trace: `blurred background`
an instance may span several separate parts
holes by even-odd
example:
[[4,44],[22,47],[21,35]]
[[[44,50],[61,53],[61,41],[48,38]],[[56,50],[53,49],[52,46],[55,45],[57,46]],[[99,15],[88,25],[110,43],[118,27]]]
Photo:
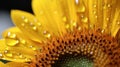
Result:
[[9,28],[10,27],[14,26],[14,24],[13,24],[11,19],[10,16],[10,11],[13,9],[17,9],[27,11],[32,13],[31,4],[31,0],[0,0],[0,37],[1,39],[1,35],[4,30]]

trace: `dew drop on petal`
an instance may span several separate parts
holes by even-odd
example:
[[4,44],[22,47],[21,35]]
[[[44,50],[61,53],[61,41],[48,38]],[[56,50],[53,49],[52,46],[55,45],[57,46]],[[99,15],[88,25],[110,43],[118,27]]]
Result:
[[95,18],[97,19],[98,17],[96,14]]
[[20,53],[19,58],[24,59],[26,58],[21,54]]
[[35,31],[38,29],[36,28],[38,27],[34,26],[31,28]]
[[21,23],[21,26],[25,26],[25,24],[23,23]]
[[46,38],[50,38],[51,36],[51,34],[47,31],[45,30],[43,33]]
[[78,30],[81,30],[81,27],[79,25]]
[[8,38],[16,38],[16,34],[9,32],[8,33]]
[[93,7],[96,8],[97,6],[98,5],[94,4]]
[[25,44],[26,44],[26,41],[24,39],[20,39],[20,43]]
[[31,49],[33,50],[37,50],[34,46],[30,46]]
[[78,8],[77,12],[85,12],[85,7],[86,6],[82,5]]
[[64,16],[63,19],[64,22],[68,21],[67,20],[66,16]]
[[11,51],[5,50],[4,52],[5,56],[9,57],[13,57],[13,53],[9,52]]
[[89,22],[88,21],[88,18],[86,17],[82,17],[81,21],[85,23]]
[[25,58],[25,61],[30,62],[32,60],[29,58]]
[[110,8],[111,6],[111,4],[108,4],[107,7]]
[[4,55],[0,53],[0,58],[4,57],[2,56]]
[[75,26],[77,26],[77,22],[73,21],[71,21],[71,26],[77,27]]
[[66,24],[66,29],[69,29],[70,27],[70,25],[68,24]]
[[79,0],[75,0],[75,2],[78,6],[79,3]]
[[107,21],[111,20],[109,19],[111,18],[106,18]]
[[101,32],[102,33],[106,32],[105,31],[104,28]]
[[92,11],[94,12],[92,13],[96,15],[97,12],[96,11]]
[[46,34],[46,37],[49,38],[51,37],[51,34],[47,33],[49,34]]
[[6,40],[6,44],[9,46],[16,46],[19,42],[19,40],[8,38],[4,39]]
[[120,21],[117,21],[117,24],[120,25]]
[[37,25],[40,26],[41,26],[41,23],[38,22]]
[[25,23],[28,23],[28,19],[26,18],[23,19]]

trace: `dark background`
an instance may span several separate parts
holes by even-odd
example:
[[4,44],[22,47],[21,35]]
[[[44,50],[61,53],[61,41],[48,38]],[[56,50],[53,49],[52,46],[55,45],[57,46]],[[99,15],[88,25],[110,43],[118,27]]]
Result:
[[31,7],[31,0],[0,0],[0,38],[2,38],[2,36],[1,36],[3,31],[15,25],[13,23],[10,16],[10,12],[12,9],[16,9],[26,11],[33,13]]
[[12,9],[18,9],[30,12],[32,12],[31,5],[31,0],[0,0],[0,11],[3,10],[10,11]]

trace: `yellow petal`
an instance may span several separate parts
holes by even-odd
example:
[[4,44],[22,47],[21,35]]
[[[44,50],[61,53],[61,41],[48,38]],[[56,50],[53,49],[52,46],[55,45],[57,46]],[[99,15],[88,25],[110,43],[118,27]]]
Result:
[[9,67],[4,64],[5,63],[0,62],[0,67]]
[[76,8],[77,12],[79,25],[83,28],[87,28],[88,29],[89,20],[88,9],[88,5],[87,0],[76,0],[76,6],[77,10]]
[[36,53],[32,50],[25,47],[20,47],[14,46],[16,47],[11,47],[7,46],[5,40],[3,39],[1,40],[0,41],[0,58],[6,60],[18,62],[28,62],[32,60],[30,59],[33,59],[35,54]]
[[16,62],[10,62],[6,64],[6,66],[11,67],[29,67],[31,66],[27,63],[22,63],[18,62],[20,63]]
[[1,62],[0,63],[0,67],[29,67],[31,66],[27,63],[22,63],[18,62],[20,63],[16,62],[9,62],[5,64]]
[[23,35],[24,33],[26,37],[27,36],[31,39],[38,42],[42,42],[40,41],[45,39],[43,27],[42,27],[40,22],[38,21],[37,20],[32,14],[22,11],[18,10],[12,10],[11,12],[11,16],[13,21],[15,25],[19,27],[23,33]]
[[3,56],[0,58],[7,60],[18,62],[25,62],[32,61],[29,59],[33,59],[35,56],[34,55],[36,54],[36,50],[37,50],[41,49],[39,45],[41,44],[39,43],[37,43],[30,40],[16,27],[12,27],[14,28],[11,28],[7,30],[3,33],[3,36],[5,39],[0,40],[0,54]]
[[114,18],[112,22],[111,31],[111,35],[115,37],[120,28],[120,9],[116,9],[116,10],[115,14],[113,18]]
[[71,0],[33,0],[32,3],[33,10],[35,14],[39,20],[44,26],[45,27],[46,27],[48,31],[53,32],[54,32],[55,35],[60,35],[58,34],[62,35],[61,34],[66,32],[65,27],[66,29],[66,27],[68,23],[71,27],[71,23],[73,26],[74,22],[78,21],[77,20],[77,15],[75,11],[75,1]]

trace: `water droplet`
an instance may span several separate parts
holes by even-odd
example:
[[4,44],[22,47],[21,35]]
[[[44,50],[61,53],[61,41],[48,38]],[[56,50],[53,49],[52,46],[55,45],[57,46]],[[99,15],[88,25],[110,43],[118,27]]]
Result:
[[75,2],[78,6],[79,3],[79,0],[75,0]]
[[34,21],[35,23],[39,21],[35,18]]
[[9,32],[8,33],[8,38],[16,38],[16,34]]
[[20,59],[25,59],[25,58],[21,53],[19,56]]
[[4,57],[2,56],[4,55],[0,53],[0,58]]
[[47,33],[46,29],[43,33],[43,34],[47,34]]
[[77,11],[80,12],[85,12],[85,7],[86,6],[82,5],[78,7]]
[[70,25],[76,27],[77,26],[77,22],[73,21],[71,21],[72,24]]
[[38,29],[36,28],[38,27],[34,26],[31,28],[35,31]]
[[78,30],[81,30],[81,27],[79,25]]
[[92,24],[90,24],[90,28],[93,29],[95,26]]
[[26,41],[24,39],[20,39],[20,41],[22,44],[26,44]]
[[50,35],[49,33],[45,35],[45,37],[50,38],[51,37],[51,33]]
[[9,46],[14,46],[18,44],[19,42],[19,40],[8,38],[4,39],[6,40],[6,44]]
[[94,4],[93,7],[96,8],[97,6],[98,5]]
[[103,9],[106,9],[111,7],[111,4],[104,4],[103,7]]
[[23,26],[25,26],[25,24],[23,23],[20,24]]
[[103,9],[106,9],[106,4],[104,2],[103,7]]
[[51,33],[50,35],[49,33],[45,35],[48,39],[49,38],[51,37]]
[[106,32],[105,31],[104,28],[101,32],[102,33]]
[[87,17],[83,17],[81,20],[82,22],[87,23],[88,22],[88,18]]
[[68,21],[67,20],[66,16],[64,16],[63,19],[64,22]]
[[34,26],[34,25],[31,21],[29,24],[30,26]]
[[98,12],[94,11],[93,10],[93,14],[96,14]]
[[31,59],[30,58],[26,58],[25,61],[27,62],[31,62]]
[[26,17],[24,20],[25,23],[28,23],[28,19]]
[[117,21],[117,24],[120,25],[120,21]]
[[70,25],[68,24],[66,24],[66,29],[69,29],[70,27]]
[[25,19],[25,16],[21,16],[22,19]]
[[96,14],[95,18],[97,19],[98,17]]
[[107,18],[105,19],[108,21],[111,19]]
[[13,57],[13,54],[7,50],[4,51],[5,56],[9,57]]
[[48,31],[44,31],[43,34],[44,34],[46,38],[50,38],[51,36],[51,35]]
[[111,4],[108,4],[107,7],[110,8],[111,6]]
[[31,49],[33,50],[37,50],[34,46],[30,46]]
[[40,26],[41,26],[41,23],[38,22],[37,25]]

